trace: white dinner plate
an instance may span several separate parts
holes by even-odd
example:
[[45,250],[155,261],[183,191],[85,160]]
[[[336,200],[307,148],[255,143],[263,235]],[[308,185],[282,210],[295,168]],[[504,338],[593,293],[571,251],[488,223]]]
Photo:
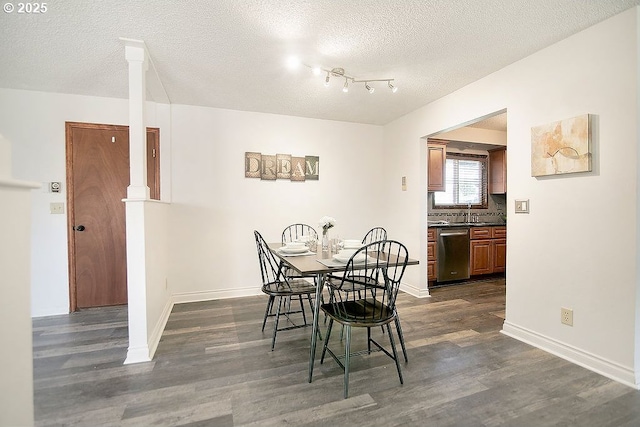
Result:
[[280,251],[284,253],[293,254],[303,253],[308,251],[308,247],[307,246],[299,247],[300,248],[294,247],[290,247],[284,246],[280,248]]
[[[351,257],[351,255],[347,255],[335,254],[332,258],[340,262],[347,263]],[[360,263],[365,261],[367,255],[365,253],[361,253],[354,257],[354,263]]]

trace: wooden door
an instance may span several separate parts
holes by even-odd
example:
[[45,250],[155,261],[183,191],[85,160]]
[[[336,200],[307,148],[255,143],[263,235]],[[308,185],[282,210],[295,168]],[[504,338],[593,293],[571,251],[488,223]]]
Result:
[[[127,289],[125,205],[122,199],[126,198],[129,181],[129,126],[106,125],[66,122],[67,180],[70,312],[82,308],[127,304]],[[150,152],[148,163],[148,179],[152,198],[159,198],[159,129],[147,129],[147,146]]]
[[147,128],[147,184],[150,189],[150,199],[160,200],[160,183],[159,160],[159,128]]

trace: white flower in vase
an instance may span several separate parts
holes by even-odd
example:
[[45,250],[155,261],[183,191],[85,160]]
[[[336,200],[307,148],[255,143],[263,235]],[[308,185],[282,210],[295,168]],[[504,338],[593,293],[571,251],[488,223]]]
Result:
[[322,228],[323,232],[323,235],[326,235],[327,231],[331,228],[335,226],[336,222],[336,219],[332,217],[328,216],[323,216],[320,220],[319,224]]

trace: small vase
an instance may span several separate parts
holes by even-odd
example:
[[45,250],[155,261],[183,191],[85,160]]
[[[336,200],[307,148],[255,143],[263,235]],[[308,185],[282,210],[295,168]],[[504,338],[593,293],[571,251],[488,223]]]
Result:
[[328,251],[329,249],[329,241],[328,230],[323,230],[322,241],[322,250],[324,251]]

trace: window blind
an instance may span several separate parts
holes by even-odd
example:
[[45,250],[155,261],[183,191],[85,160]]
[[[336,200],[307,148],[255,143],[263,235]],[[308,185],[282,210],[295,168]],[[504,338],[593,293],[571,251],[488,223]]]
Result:
[[475,155],[468,155],[453,153],[447,153],[446,166],[446,171],[445,192],[434,192],[434,207],[451,208],[464,207],[468,206],[486,208],[487,206],[487,156]]

